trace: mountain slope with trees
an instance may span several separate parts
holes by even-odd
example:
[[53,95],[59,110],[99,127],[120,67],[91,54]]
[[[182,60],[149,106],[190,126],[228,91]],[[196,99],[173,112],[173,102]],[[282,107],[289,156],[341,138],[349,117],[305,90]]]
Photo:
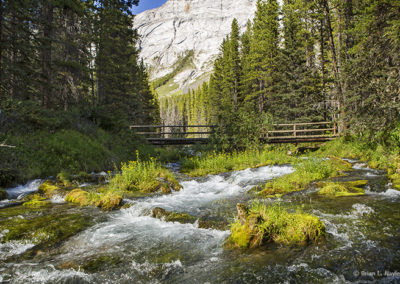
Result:
[[[163,98],[160,102],[163,110],[175,117],[175,122],[190,123],[190,114],[205,108],[207,113],[206,122],[219,125],[216,137],[218,144],[237,149],[256,142],[260,134],[270,123],[295,122],[308,122],[326,120],[333,120],[338,122],[344,134],[371,135],[373,139],[384,141],[391,129],[395,129],[399,123],[400,97],[400,68],[399,64],[400,32],[400,23],[398,19],[400,5],[397,1],[351,0],[285,0],[281,6],[274,0],[259,1],[253,22],[248,22],[248,28],[242,35],[238,35],[237,22],[233,20],[231,33],[221,44],[219,55],[214,64],[214,70],[209,83],[198,90],[175,98]],[[187,103],[194,98],[199,98],[198,103]],[[175,104],[187,106],[184,108],[174,108]],[[234,144],[226,139],[234,136]]]

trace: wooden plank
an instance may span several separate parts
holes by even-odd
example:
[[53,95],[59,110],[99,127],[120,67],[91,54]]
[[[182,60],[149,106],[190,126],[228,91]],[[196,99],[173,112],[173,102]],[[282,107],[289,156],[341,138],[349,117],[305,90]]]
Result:
[[314,122],[310,123],[299,123],[283,124],[275,124],[272,126],[293,126],[294,124],[298,126],[315,125],[322,125],[331,124],[334,122]]
[[184,132],[180,133],[174,132],[136,132],[136,134],[141,135],[182,135],[199,134],[211,134],[214,132]]
[[130,126],[131,129],[136,128],[190,128],[197,127],[210,128],[214,128],[218,126],[214,125],[184,125],[186,126],[180,125],[134,125]]
[[326,128],[324,129],[305,129],[287,130],[278,130],[268,131],[269,134],[278,133],[292,133],[297,132],[295,133],[304,132],[315,132],[330,131],[334,131],[334,128]]
[[292,136],[283,136],[269,137],[269,139],[290,139],[303,138],[319,138],[323,137],[327,138],[334,137],[338,137],[338,135],[333,135],[333,134],[331,135],[314,135]]

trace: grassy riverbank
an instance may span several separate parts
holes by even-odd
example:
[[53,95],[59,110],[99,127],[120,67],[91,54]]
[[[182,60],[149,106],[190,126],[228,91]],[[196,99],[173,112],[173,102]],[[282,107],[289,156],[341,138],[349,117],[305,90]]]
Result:
[[189,174],[191,176],[201,176],[209,174],[216,174],[231,171],[270,165],[293,163],[292,162],[297,159],[287,154],[288,150],[294,148],[287,146],[267,146],[262,150],[248,150],[240,152],[236,151],[229,153],[220,153],[214,152],[204,155],[183,159],[182,164],[182,172]]

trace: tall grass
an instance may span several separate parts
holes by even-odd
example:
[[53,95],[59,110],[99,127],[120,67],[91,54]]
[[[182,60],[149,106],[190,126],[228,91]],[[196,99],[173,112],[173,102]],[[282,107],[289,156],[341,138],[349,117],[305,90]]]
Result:
[[171,186],[176,190],[180,190],[180,186],[171,172],[161,166],[159,162],[152,158],[148,161],[142,161],[139,157],[138,151],[137,153],[137,160],[122,164],[122,168],[121,173],[116,174],[110,181],[109,187],[113,190],[122,191],[129,191],[152,192]]
[[184,159],[182,163],[182,171],[192,176],[200,176],[210,174],[216,174],[229,171],[238,170],[242,170],[251,167],[257,167],[269,165],[284,164],[293,162],[296,159],[287,155],[287,148],[282,147],[280,148],[273,148],[269,147],[262,150],[248,150],[241,152],[235,151],[231,153],[221,153],[213,152],[203,156],[198,156]]
[[331,155],[347,158],[358,159],[362,161],[367,162],[370,167],[380,169],[388,170],[389,174],[394,174],[400,167],[400,161],[399,148],[390,148],[380,144],[369,143],[368,141],[352,140],[346,140],[344,137],[327,143],[320,148],[314,155],[324,157]]

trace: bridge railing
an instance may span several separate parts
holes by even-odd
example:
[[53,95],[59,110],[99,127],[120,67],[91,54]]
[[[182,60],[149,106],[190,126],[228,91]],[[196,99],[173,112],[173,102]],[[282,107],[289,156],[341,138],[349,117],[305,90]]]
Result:
[[331,137],[333,138],[338,136],[338,128],[336,123],[327,121],[328,122],[315,122],[303,123],[281,124],[276,124],[273,126],[273,130],[269,130],[264,136],[263,138],[275,140],[283,139],[287,139],[316,138],[327,138]]
[[147,138],[183,138],[187,137],[194,138],[205,138],[209,137],[209,135],[213,133],[213,129],[217,126],[213,125],[134,125],[129,128],[136,130],[136,134],[145,136]]
[[[130,129],[135,130],[137,134],[145,137],[149,143],[162,145],[173,144],[183,144],[208,143],[209,137],[217,126],[215,125],[131,125]],[[263,134],[260,138],[266,142],[273,143],[320,141],[330,140],[338,136],[339,136],[337,124],[334,122],[310,122],[307,123],[274,124],[272,129]]]

